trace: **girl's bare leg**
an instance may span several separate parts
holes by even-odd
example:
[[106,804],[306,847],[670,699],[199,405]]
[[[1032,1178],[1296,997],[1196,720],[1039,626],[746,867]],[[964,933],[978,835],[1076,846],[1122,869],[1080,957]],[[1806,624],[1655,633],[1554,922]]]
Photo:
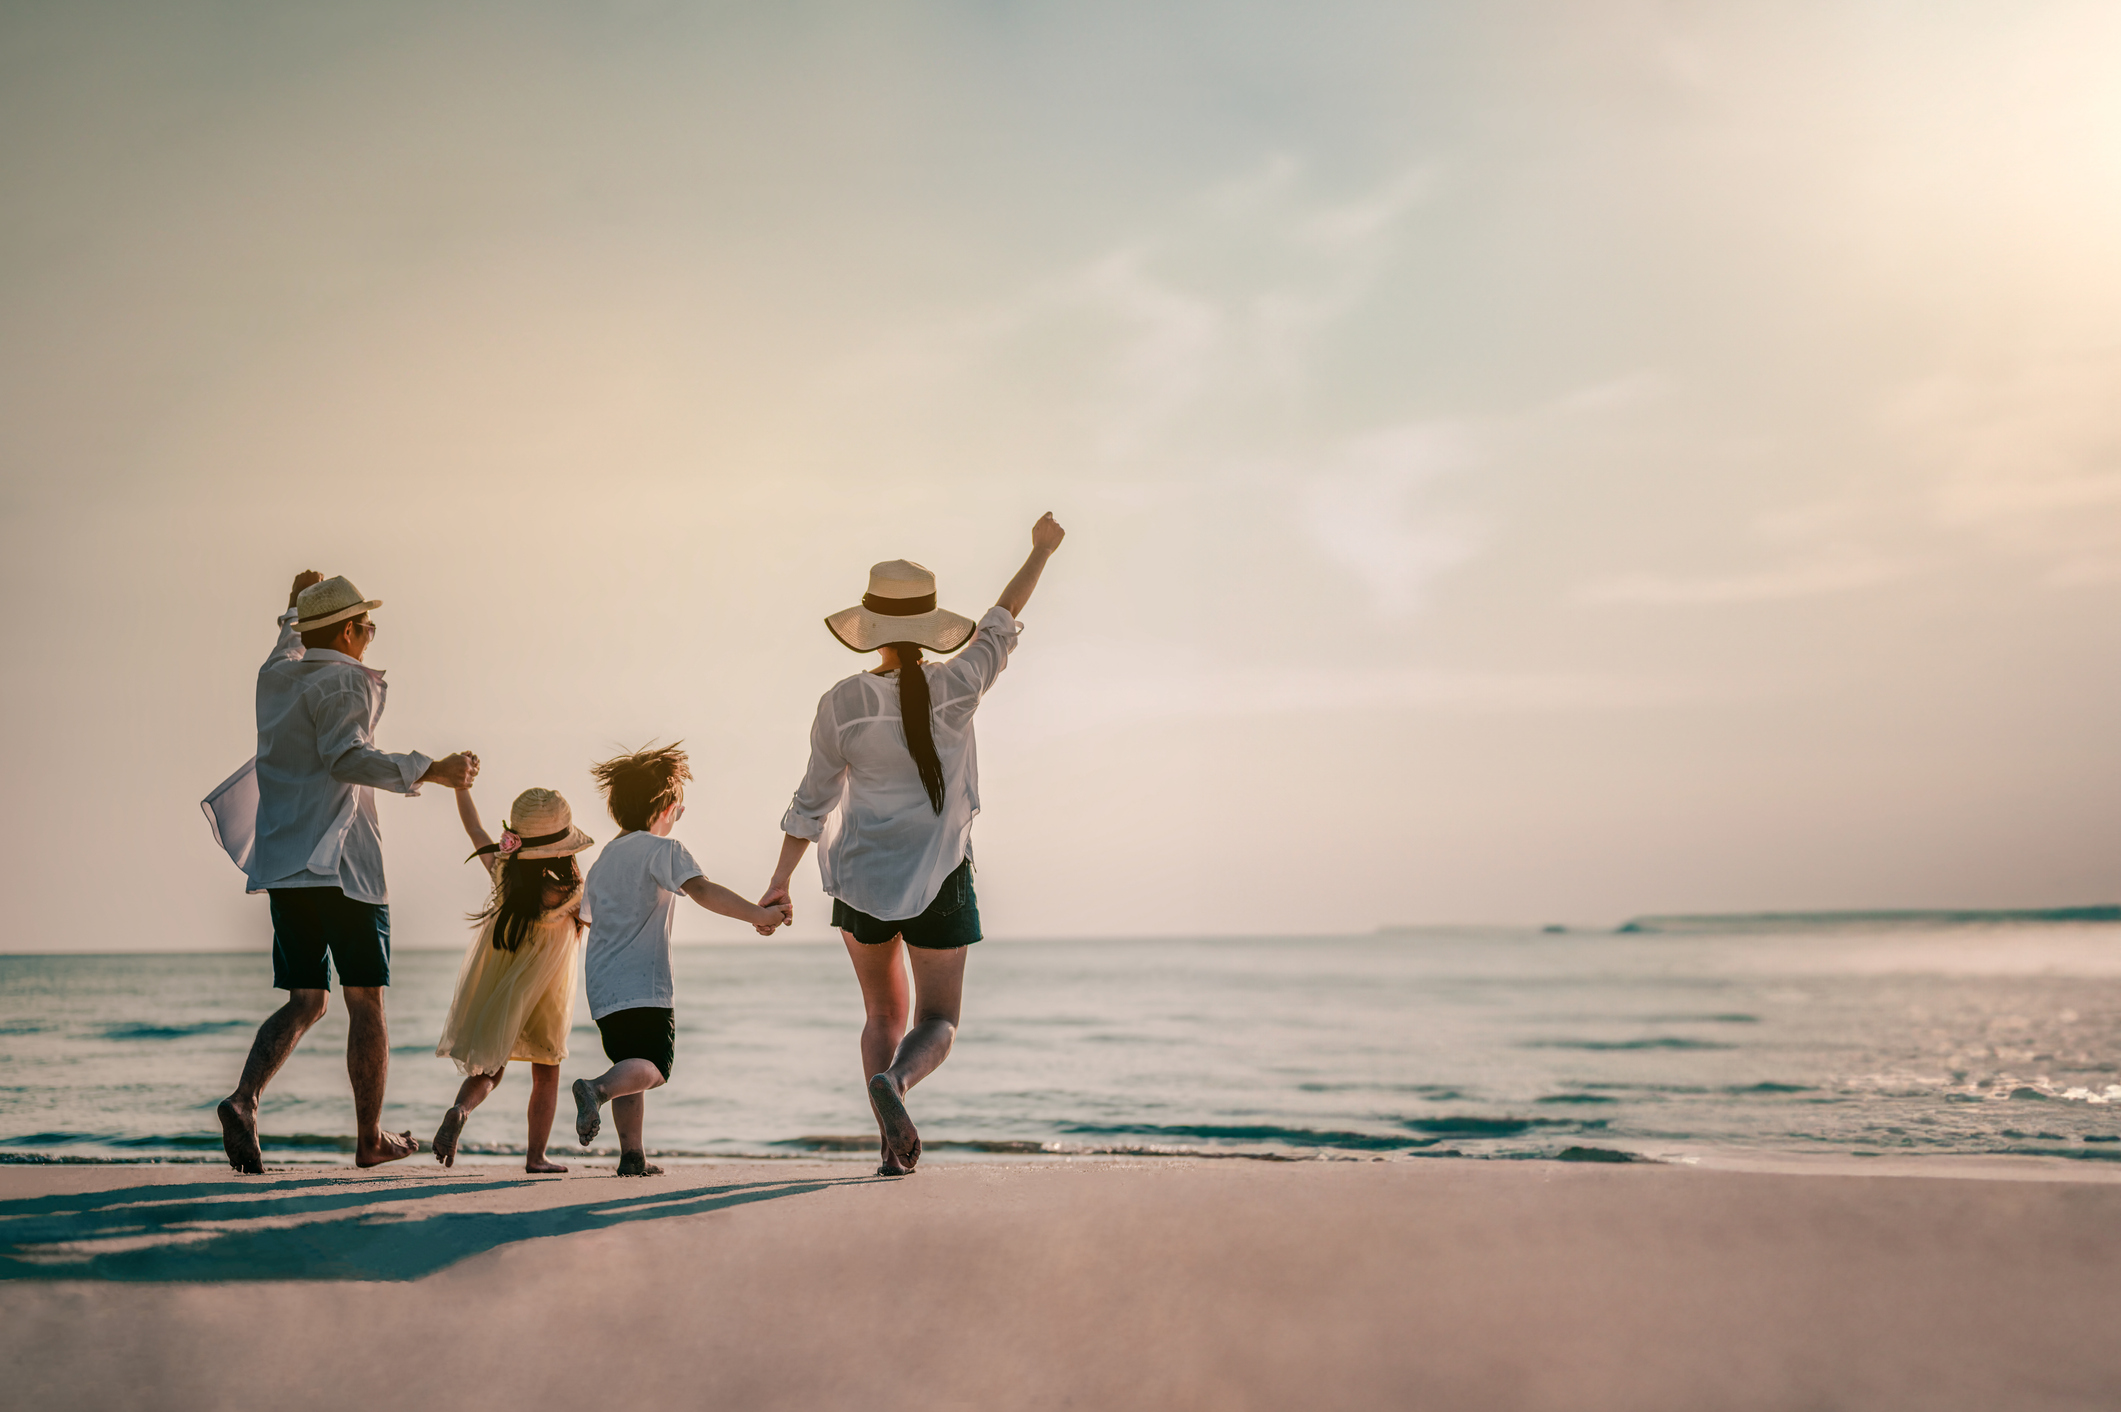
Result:
[[446,1112],[434,1138],[433,1150],[438,1162],[445,1167],[452,1167],[461,1133],[471,1112],[478,1107],[497,1085],[505,1071],[505,1064],[503,1069],[492,1074],[475,1074],[467,1076],[460,1088],[455,1105]]
[[[907,949],[898,937],[880,945],[865,945],[843,930],[842,935],[861,988],[865,1009],[865,1020],[860,1046],[864,1082],[888,1068],[904,1035],[911,1009],[912,994],[904,959]],[[872,1100],[872,1111],[878,1122],[880,1138],[880,1175],[902,1175],[907,1169],[894,1154],[882,1117]]]
[[556,1110],[559,1081],[559,1066],[532,1063],[532,1086],[527,1111],[527,1140],[526,1171],[532,1173],[560,1173],[568,1170],[565,1166],[551,1162],[546,1155],[546,1148]]

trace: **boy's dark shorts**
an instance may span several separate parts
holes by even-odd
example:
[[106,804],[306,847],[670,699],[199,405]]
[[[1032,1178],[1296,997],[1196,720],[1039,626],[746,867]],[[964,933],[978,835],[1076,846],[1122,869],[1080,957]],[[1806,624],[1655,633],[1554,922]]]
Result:
[[645,1059],[655,1064],[666,1082],[670,1077],[674,1060],[675,1021],[673,1009],[662,1007],[638,1007],[613,1012],[596,1020],[606,1055],[614,1064],[627,1059]]
[[390,983],[390,927],[388,905],[358,902],[332,886],[269,889],[270,909],[274,930],[273,964],[275,988],[330,990],[331,971],[335,968],[342,987],[387,987]]
[[830,924],[853,935],[863,945],[880,945],[900,935],[908,946],[925,949],[958,949],[982,940],[971,863],[967,858],[946,878],[932,903],[917,917],[901,921],[881,921],[835,898]]

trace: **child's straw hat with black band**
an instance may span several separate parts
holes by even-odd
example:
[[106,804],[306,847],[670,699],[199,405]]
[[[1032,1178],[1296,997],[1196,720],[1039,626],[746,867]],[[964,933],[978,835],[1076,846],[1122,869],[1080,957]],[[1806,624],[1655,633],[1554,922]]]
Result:
[[557,791],[534,787],[521,793],[510,808],[510,823],[505,825],[501,841],[477,848],[465,861],[487,854],[498,854],[503,862],[512,859],[531,860],[571,855],[592,846],[595,840],[572,825],[570,805]]
[[857,652],[868,652],[891,643],[910,642],[940,653],[955,652],[967,642],[977,626],[976,621],[937,607],[936,579],[929,569],[911,561],[897,560],[873,565],[861,604],[825,618],[825,625],[842,644]]

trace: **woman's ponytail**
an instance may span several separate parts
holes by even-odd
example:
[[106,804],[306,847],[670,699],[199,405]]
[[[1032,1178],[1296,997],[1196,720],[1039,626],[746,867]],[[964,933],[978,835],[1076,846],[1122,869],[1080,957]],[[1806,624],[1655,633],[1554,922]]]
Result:
[[933,739],[930,690],[922,666],[922,650],[917,644],[902,642],[891,645],[899,664],[898,672],[901,711],[907,745],[932,807],[938,815],[942,812],[944,795],[943,772]]

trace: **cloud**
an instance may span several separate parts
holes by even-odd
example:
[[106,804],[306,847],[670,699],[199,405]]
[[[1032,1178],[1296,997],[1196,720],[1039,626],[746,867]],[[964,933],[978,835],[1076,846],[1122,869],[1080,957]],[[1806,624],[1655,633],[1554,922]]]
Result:
[[1379,610],[1400,615],[1417,609],[1434,579],[1478,555],[1484,537],[1479,522],[1470,516],[1438,510],[1424,502],[1424,493],[1437,479],[1471,464],[1473,453],[1468,434],[1453,425],[1412,423],[1357,438],[1341,446],[1331,469],[1307,477],[1301,489],[1305,523],[1315,543],[1334,561],[1354,571],[1367,585]]

